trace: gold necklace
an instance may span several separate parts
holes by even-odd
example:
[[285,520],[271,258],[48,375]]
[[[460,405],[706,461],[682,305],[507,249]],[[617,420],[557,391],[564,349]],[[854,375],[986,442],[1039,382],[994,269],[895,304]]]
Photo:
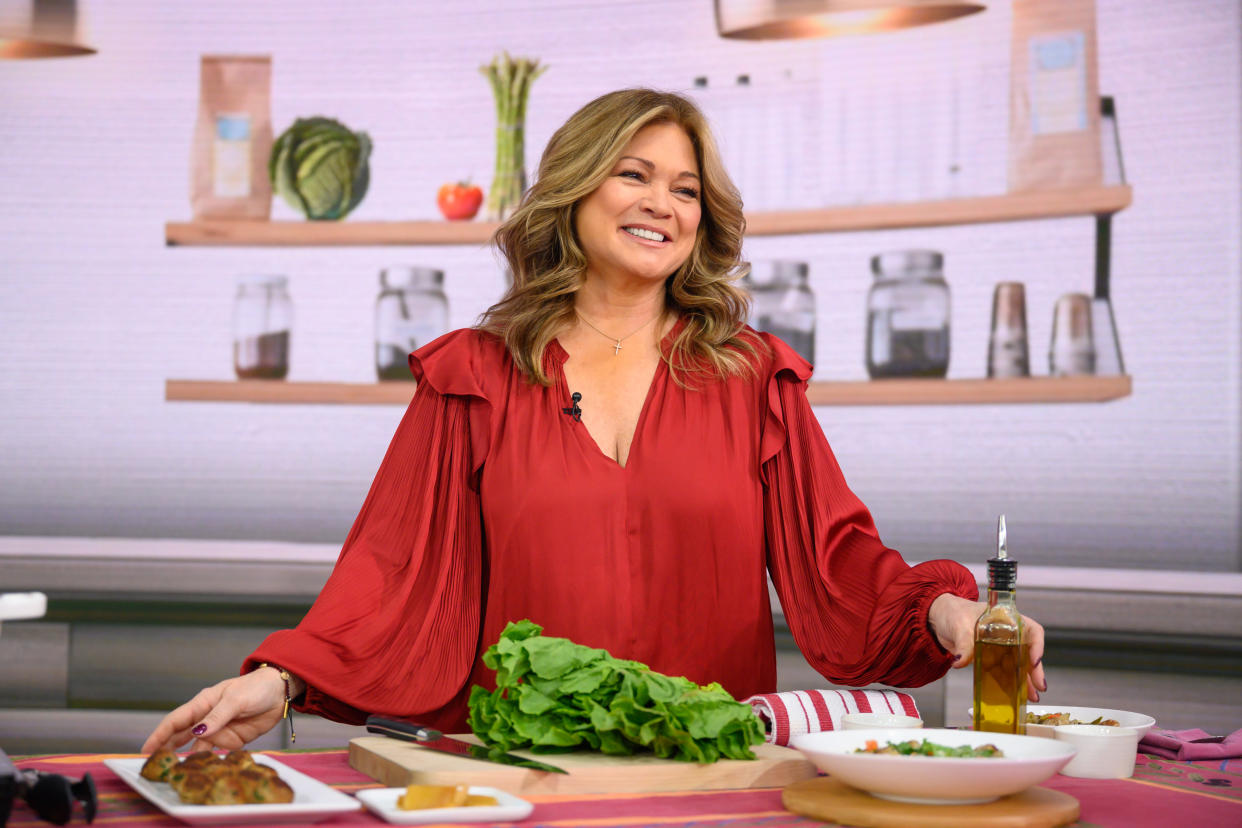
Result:
[[623,337],[617,338],[605,333],[593,324],[579,311],[575,308],[575,314],[591,328],[604,337],[614,342],[614,356],[618,355],[619,351],[622,347],[622,342],[644,329],[654,321],[662,316],[665,311],[662,310],[654,317],[635,330]]

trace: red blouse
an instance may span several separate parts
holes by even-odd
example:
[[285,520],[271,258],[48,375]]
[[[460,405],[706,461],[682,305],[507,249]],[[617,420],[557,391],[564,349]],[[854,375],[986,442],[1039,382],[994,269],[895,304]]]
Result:
[[561,410],[571,402],[562,367],[569,356],[554,339],[544,355],[553,387],[526,382],[498,338],[460,329],[411,354],[410,364],[419,384],[326,586],[296,629],[275,632],[245,661],[243,673],[261,662],[279,663],[309,684],[302,710],[357,724],[370,712],[409,717],[451,733],[465,730],[466,699],[473,683],[495,687],[479,656],[509,621],[531,618],[553,634],[702,683],[718,681],[738,699],[776,689],[775,649],[766,575],[770,572],[794,638],[810,664],[836,684],[918,686],[943,676],[952,661],[926,628],[927,607],[941,592],[976,599],[974,578],[951,560],[909,566],[880,540],[867,510],[849,489],[804,393],[811,367],[779,339],[762,335],[771,348],[756,377],[709,381],[692,390],[676,384],[662,362],[650,386],[624,468],[600,450],[582,423]]

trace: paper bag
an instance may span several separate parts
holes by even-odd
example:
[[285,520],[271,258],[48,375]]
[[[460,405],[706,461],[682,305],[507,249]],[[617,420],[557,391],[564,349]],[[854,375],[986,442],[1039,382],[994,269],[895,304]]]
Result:
[[1011,192],[1095,186],[1102,184],[1095,0],[1013,0],[1009,166],[1009,188]]
[[191,199],[194,218],[225,219],[266,219],[270,216],[272,192],[268,171],[268,163],[273,141],[270,108],[271,60],[269,56],[243,56],[203,55],[201,61],[199,107],[192,152]]

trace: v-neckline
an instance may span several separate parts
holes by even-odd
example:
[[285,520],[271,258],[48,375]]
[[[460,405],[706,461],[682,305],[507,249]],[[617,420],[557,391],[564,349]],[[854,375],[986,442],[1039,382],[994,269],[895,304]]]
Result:
[[[657,385],[662,379],[667,366],[664,356],[669,342],[684,324],[684,317],[679,317],[661,340],[659,344],[661,355],[647,389],[630,441],[624,465],[604,449],[590,432],[580,418],[572,418],[570,427],[594,449],[602,459],[621,472],[625,472],[633,465],[636,449],[639,445],[639,438],[646,421],[648,413]],[[569,389],[564,367],[570,356],[555,336],[550,342],[548,347],[553,351],[557,374],[557,384],[560,389],[562,399],[569,400],[571,393]]]

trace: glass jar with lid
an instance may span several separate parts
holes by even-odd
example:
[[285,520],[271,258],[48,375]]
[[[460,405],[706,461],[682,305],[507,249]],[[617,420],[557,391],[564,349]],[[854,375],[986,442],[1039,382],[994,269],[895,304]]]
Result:
[[448,304],[443,288],[444,271],[436,269],[408,266],[391,266],[380,272],[380,289],[375,308],[375,352],[377,377],[381,380],[414,380],[408,365],[408,354],[448,331]]
[[279,275],[255,275],[238,278],[232,318],[234,371],[239,379],[285,379],[289,368],[290,336],[293,312],[292,302],[287,289],[287,278]]
[[805,262],[789,260],[763,260],[752,262],[749,273],[741,279],[741,286],[748,290],[752,298],[750,324],[757,330],[772,334],[780,338],[808,362],[814,363],[816,311],[815,296],[808,283],[809,266]]
[[943,274],[943,255],[937,251],[916,249],[884,253],[872,257],[871,264],[874,279],[867,301],[866,367],[871,378],[910,377],[946,377],[949,362],[950,312],[950,291]]

